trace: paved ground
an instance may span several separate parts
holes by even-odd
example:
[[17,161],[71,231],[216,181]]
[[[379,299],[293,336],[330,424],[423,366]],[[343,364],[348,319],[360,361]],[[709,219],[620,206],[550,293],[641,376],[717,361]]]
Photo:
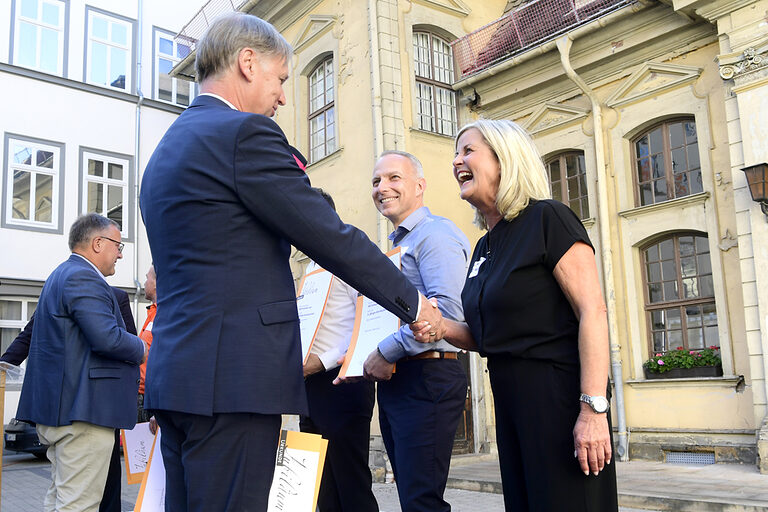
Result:
[[[621,512],[657,511],[726,512],[768,512],[768,475],[760,475],[754,466],[723,464],[704,466],[688,466],[639,461],[617,464]],[[494,512],[503,510],[503,500],[500,490],[498,464],[492,457],[485,456],[455,457],[446,498],[454,512]],[[6,512],[41,511],[42,498],[51,481],[48,461],[40,461],[29,455],[6,454],[3,458],[1,511]],[[400,512],[395,484],[374,484],[374,490],[382,512]],[[124,511],[132,511],[139,485],[126,485],[124,472],[122,502]]]
[[[50,483],[50,468],[47,462],[38,460],[30,455],[7,454],[3,457],[2,490],[0,509],[4,512],[28,512],[41,510],[43,497]],[[450,502],[454,512],[503,511],[503,499],[501,495],[456,489],[449,489],[446,493],[446,500]],[[382,512],[400,512],[395,484],[374,484],[374,490]],[[132,511],[140,485],[127,485],[123,471],[122,502],[122,511]]]

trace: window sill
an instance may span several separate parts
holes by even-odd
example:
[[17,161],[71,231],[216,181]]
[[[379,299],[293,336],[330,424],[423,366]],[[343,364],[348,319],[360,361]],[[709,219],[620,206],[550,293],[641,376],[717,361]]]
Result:
[[697,388],[706,387],[737,388],[744,380],[743,376],[735,376],[714,377],[673,378],[667,379],[634,379],[625,381],[626,384],[634,388],[645,389],[678,387],[693,387]]
[[331,160],[339,157],[344,147],[340,147],[318,160],[314,162],[309,163],[306,167],[306,171],[307,173],[315,168],[315,167],[325,163]]
[[642,206],[620,211],[619,216],[628,219],[644,215],[653,212],[668,210],[674,210],[676,215],[679,214],[679,208],[689,205],[694,205],[703,204],[710,196],[710,192],[701,192],[701,193],[674,199],[655,204]]
[[446,135],[414,127],[410,127],[410,132],[419,135],[434,136],[442,139],[446,139],[451,141],[455,140],[453,135]]
[[581,221],[585,228],[590,229],[588,228],[592,228],[595,225],[596,221],[595,217],[590,217],[585,219],[581,219]]

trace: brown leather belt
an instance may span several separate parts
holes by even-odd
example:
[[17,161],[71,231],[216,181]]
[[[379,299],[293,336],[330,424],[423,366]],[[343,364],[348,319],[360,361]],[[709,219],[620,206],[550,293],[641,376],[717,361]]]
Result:
[[401,359],[401,361],[408,361],[426,359],[458,359],[458,352],[444,352],[432,350],[430,351],[426,351],[416,355],[411,356],[407,356]]

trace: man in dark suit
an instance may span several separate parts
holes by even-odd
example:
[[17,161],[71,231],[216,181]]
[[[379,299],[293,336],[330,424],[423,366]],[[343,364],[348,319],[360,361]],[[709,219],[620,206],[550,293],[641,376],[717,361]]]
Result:
[[[119,430],[115,429],[115,443],[113,449],[103,496],[99,508],[99,512],[121,512],[121,474]],[[0,356],[0,360],[15,365],[19,365],[28,357],[35,316],[34,312],[28,323],[12,342],[4,353]],[[110,286],[113,293],[119,304],[120,312],[128,332],[135,335],[137,334],[134,318],[130,306],[130,299],[128,293],[118,288]]]
[[126,331],[118,302],[104,277],[113,274],[116,261],[120,258],[123,245],[117,223],[96,214],[78,216],[70,231],[69,244],[73,254],[48,277],[42,291],[36,311],[36,321],[32,332],[27,367],[16,417],[21,420],[35,423],[41,442],[48,445],[48,457],[51,461],[52,484],[45,498],[44,511],[63,510],[96,511],[102,499],[110,460],[115,441],[114,430],[118,428],[133,428],[136,419],[135,398],[138,387],[138,365],[144,358],[146,349],[138,337]]
[[266,511],[282,414],[307,414],[294,283],[288,263],[291,243],[313,260],[408,323],[424,319],[434,332],[443,332],[439,313],[360,230],[344,224],[320,195],[311,190],[308,178],[299,166],[282,131],[270,118],[286,100],[283,90],[292,49],[274,27],[255,17],[236,12],[216,19],[196,46],[196,68],[201,94],[167,131],[148,163],[142,182],[140,203],[157,275],[158,309],[152,353],[148,363],[145,394],[146,408],[153,410],[162,431],[162,450],[166,471],[166,511]]

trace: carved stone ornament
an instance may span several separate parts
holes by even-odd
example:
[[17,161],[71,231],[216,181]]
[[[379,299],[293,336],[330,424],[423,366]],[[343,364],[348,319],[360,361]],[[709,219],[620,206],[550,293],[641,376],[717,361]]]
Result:
[[731,79],[738,75],[764,67],[768,64],[768,60],[764,54],[758,54],[755,48],[749,47],[743,53],[743,57],[736,62],[721,65],[719,71],[720,76],[725,80]]

